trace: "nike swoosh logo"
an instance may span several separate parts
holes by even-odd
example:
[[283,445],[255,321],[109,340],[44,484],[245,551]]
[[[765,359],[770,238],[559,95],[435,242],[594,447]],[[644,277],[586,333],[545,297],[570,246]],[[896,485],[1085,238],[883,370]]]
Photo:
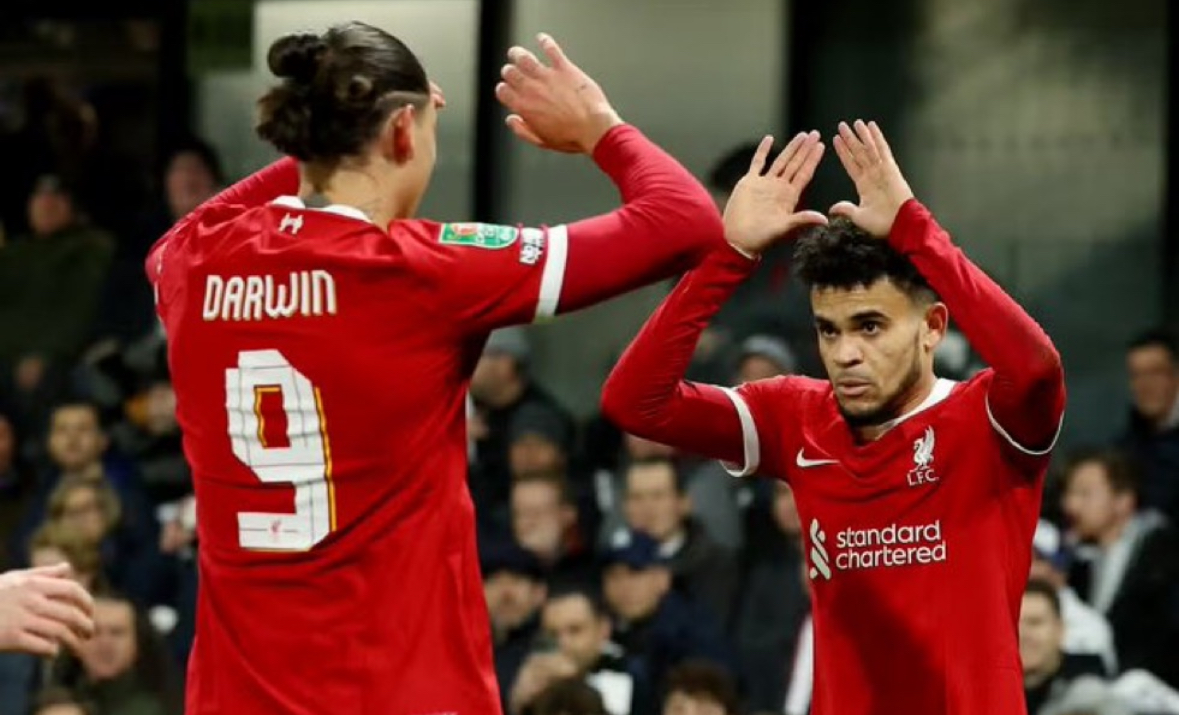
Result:
[[833,464],[837,464],[838,460],[824,459],[809,459],[804,456],[802,448],[800,449],[796,458],[796,463],[799,468],[807,468]]

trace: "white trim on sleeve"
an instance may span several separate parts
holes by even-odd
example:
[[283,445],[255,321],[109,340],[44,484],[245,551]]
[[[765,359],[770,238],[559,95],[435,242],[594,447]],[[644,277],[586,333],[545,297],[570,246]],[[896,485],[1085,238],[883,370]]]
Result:
[[1063,424],[1064,414],[1062,414],[1055,433],[1049,445],[1045,448],[1041,450],[1034,450],[1026,447],[1015,440],[996,419],[993,414],[989,402],[989,395],[985,399],[985,406],[990,423],[997,433],[1003,437],[1008,443],[1019,451],[1025,454],[1038,457],[1047,455],[1053,450],[1058,440],[1062,430]]
[[747,404],[739,393],[731,388],[720,388],[735,406],[742,430],[744,458],[744,466],[721,461],[721,465],[732,477],[746,477],[756,472],[760,465],[760,447],[757,428],[750,410]]
[[548,255],[542,274],[536,311],[536,320],[554,317],[558,308],[568,256],[568,231],[564,224],[547,229],[547,247]]

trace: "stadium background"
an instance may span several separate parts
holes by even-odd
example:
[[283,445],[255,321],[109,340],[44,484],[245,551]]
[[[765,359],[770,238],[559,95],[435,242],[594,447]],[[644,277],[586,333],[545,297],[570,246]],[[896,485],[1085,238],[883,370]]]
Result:
[[[605,89],[619,111],[705,180],[724,155],[768,132],[781,136],[813,127],[830,136],[838,120],[860,117],[880,121],[914,189],[971,257],[998,280],[1049,331],[1064,357],[1070,400],[1059,452],[1117,440],[1129,408],[1125,361],[1127,341],[1145,330],[1179,323],[1179,233],[1176,229],[1175,149],[1168,128],[1174,119],[1174,13],[1165,1],[920,0],[819,2],[762,0],[166,0],[78,5],[7,0],[0,10],[0,122],[7,161],[0,175],[0,258],[23,240],[26,199],[58,182],[114,244],[107,280],[134,280],[145,215],[161,197],[164,163],[179,141],[198,136],[213,147],[227,183],[275,158],[252,133],[253,101],[270,80],[263,59],[271,40],[286,32],[357,18],[386,28],[410,44],[450,102],[439,123],[439,165],[422,213],[433,217],[531,224],[557,223],[607,210],[617,201],[613,187],[586,160],[544,153],[511,138],[492,92],[506,47],[548,30]],[[579,422],[593,424],[601,379],[668,287],[655,286],[551,324],[528,328],[528,369]],[[117,423],[143,404],[144,378],[111,377],[111,355],[125,356],[144,337],[120,328],[118,311],[89,317],[32,392],[7,384],[3,407],[18,425],[30,473],[46,456],[41,433],[61,396],[82,391],[108,408],[104,418]],[[43,116],[72,116],[81,128],[37,155],[28,87],[50,87],[57,109]],[[3,381],[17,383],[28,311],[0,285]],[[818,208],[850,196],[851,185],[830,159],[820,169],[808,198]],[[744,335],[720,333],[717,356],[733,358]],[[815,365],[811,345],[801,338],[791,344],[803,367]],[[127,297],[106,286],[99,305]],[[50,135],[70,122],[41,125]]]

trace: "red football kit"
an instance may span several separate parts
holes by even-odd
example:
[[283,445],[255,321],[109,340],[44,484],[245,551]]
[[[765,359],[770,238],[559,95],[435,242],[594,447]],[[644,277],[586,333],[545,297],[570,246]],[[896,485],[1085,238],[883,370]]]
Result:
[[293,160],[282,160],[231,187],[184,219],[155,246],[145,265],[157,294],[187,458],[192,466],[197,501],[200,580],[196,636],[190,663],[186,713],[226,715],[483,715],[500,711],[467,479],[465,399],[471,374],[490,330],[577,309],[687,269],[722,242],[723,228],[710,196],[688,172],[631,126],[612,129],[595,148],[594,160],[619,188],[625,205],[613,213],[547,229],[400,219],[379,227],[351,206],[308,207],[298,198],[299,172]]
[[730,390],[681,381],[699,335],[719,306],[757,264],[728,247],[717,250],[682,280],[636,338],[608,380],[603,397],[604,408],[627,432],[724,460],[736,476],[758,473],[789,481],[801,519],[811,589],[815,643],[814,715],[1008,715],[1025,712],[1017,624],[1049,453],[1059,431],[1065,403],[1064,373],[1053,345],[1037,324],[959,251],[923,206],[913,199],[903,206],[887,240],[915,264],[989,367],[965,383],[938,380],[924,403],[896,419],[877,440],[860,444],[840,412],[829,381],[783,376]]

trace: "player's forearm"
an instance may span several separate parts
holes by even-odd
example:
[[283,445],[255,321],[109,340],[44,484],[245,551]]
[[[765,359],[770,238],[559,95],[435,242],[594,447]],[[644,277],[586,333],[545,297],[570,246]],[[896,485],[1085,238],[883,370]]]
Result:
[[949,235],[939,226],[925,207],[912,199],[902,207],[888,239],[898,249],[906,254],[946,304],[951,315],[980,356],[996,373],[988,398],[994,416],[1022,445],[1046,445],[1055,433],[1064,404],[1064,378],[1060,356],[1048,336],[1024,310],[951,242]]
[[678,162],[634,128],[624,124],[611,130],[599,143],[594,152],[594,160],[619,188],[624,205],[614,212],[569,224],[569,255],[559,307],[560,312],[575,310],[675,275],[695,265],[709,250],[723,245],[723,228],[717,208],[705,188]]
[[602,390],[602,412],[621,430],[658,442],[730,462],[741,463],[744,459],[741,425],[732,401],[718,388],[684,381],[699,336],[720,306],[756,265],[725,245],[709,254],[699,267],[687,273],[648,321],[617,363]]

